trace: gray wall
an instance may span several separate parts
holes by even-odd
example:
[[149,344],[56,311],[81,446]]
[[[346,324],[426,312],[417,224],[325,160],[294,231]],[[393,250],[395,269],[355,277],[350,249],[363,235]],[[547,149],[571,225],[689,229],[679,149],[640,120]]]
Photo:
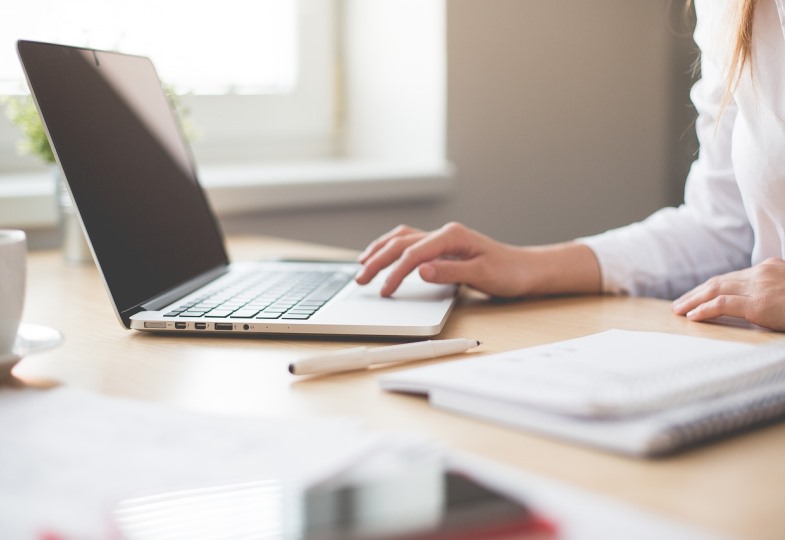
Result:
[[506,242],[541,243],[564,240],[640,219],[661,206],[680,203],[684,177],[696,145],[691,130],[694,112],[689,106],[690,66],[695,50],[678,6],[671,6],[669,0],[447,0],[448,75],[448,159],[456,165],[455,188],[450,196],[437,202],[296,212],[290,211],[228,218],[223,224],[227,233],[262,233],[356,248],[364,246],[370,239],[401,222],[432,229],[449,220],[460,220]]

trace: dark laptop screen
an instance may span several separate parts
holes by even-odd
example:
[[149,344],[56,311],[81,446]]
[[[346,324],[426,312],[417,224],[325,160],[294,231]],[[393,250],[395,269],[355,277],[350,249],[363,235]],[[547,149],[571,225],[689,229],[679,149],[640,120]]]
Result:
[[220,230],[197,181],[190,152],[151,62],[148,58],[47,44],[21,41],[18,45],[20,57],[43,118],[116,307],[126,321],[127,312],[156,295],[228,262]]

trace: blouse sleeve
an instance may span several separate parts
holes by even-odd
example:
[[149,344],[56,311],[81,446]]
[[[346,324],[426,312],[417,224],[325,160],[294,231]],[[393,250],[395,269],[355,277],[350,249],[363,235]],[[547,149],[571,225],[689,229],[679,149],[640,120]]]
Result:
[[696,130],[700,146],[699,157],[692,165],[686,183],[684,204],[677,208],[665,208],[653,214],[644,221],[578,240],[593,249],[600,263],[604,291],[674,299],[712,276],[750,266],[753,235],[734,175],[731,154],[732,132],[736,116],[736,105],[732,99],[722,108],[726,80],[718,45],[724,41],[718,37],[723,20],[725,2],[704,0],[696,2],[697,20],[695,39],[701,51],[701,77],[691,89],[691,99],[697,111]]

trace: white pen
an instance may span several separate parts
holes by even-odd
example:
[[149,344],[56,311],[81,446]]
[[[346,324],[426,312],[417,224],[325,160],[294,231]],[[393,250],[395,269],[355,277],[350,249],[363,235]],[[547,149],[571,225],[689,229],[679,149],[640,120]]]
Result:
[[297,360],[289,364],[289,372],[296,375],[337,372],[364,369],[372,365],[387,363],[419,360],[461,353],[480,345],[480,341],[469,339],[458,338],[454,339],[432,340],[377,347],[357,347],[305,358]]

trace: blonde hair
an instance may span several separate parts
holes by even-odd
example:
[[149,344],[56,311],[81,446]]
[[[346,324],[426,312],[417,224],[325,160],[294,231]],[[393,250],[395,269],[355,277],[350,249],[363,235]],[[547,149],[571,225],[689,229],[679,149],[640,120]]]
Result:
[[[732,23],[735,27],[732,37],[733,40],[729,65],[725,101],[727,102],[740,79],[746,67],[752,68],[752,43],[754,16],[757,0],[736,0],[734,10],[730,14]],[[693,0],[687,0],[685,10],[689,10]]]
[[755,7],[758,0],[738,0],[736,8],[735,19],[736,26],[731,59],[729,66],[728,81],[729,92],[737,84],[744,70],[748,64],[752,70],[752,42],[754,15]]

